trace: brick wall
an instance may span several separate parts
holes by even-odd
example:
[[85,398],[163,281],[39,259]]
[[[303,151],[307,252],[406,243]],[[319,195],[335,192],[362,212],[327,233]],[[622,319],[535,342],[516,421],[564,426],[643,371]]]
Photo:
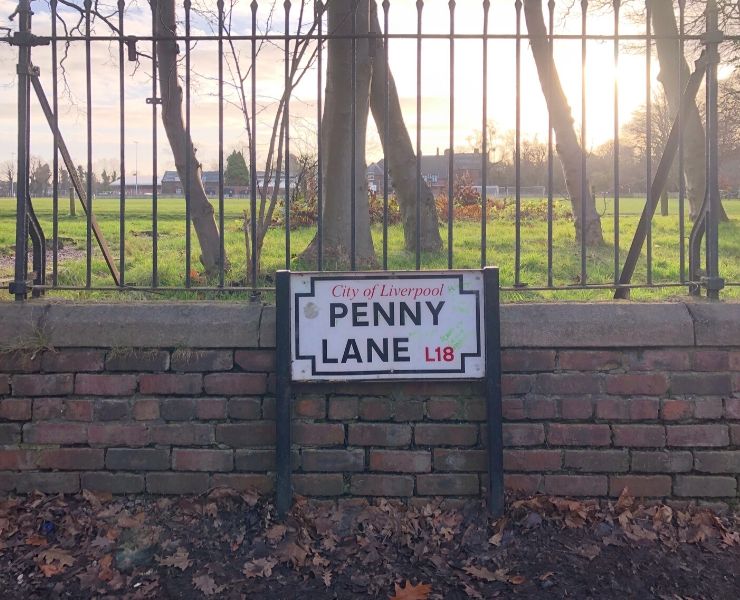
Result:
[[[73,492],[83,488],[121,493],[198,493],[218,484],[270,492],[274,482],[274,309],[235,305],[56,305],[29,303],[0,306],[0,337],[14,350],[0,353],[0,492]],[[578,496],[617,496],[626,485],[637,496],[736,502],[739,495],[740,455],[740,305],[676,304],[552,305],[502,306],[505,485],[514,490]],[[479,384],[418,382],[298,386],[293,404],[294,484],[297,493],[314,496],[470,496],[479,494],[485,482],[485,404]]]

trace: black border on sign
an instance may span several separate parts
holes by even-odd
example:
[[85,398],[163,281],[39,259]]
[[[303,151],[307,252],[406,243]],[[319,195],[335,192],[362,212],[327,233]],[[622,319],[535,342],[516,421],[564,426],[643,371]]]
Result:
[[[294,331],[296,360],[311,360],[311,376],[329,376],[340,377],[344,375],[351,376],[376,375],[413,374],[427,375],[465,373],[465,362],[468,357],[480,357],[482,348],[481,331],[481,299],[479,291],[463,289],[463,274],[440,274],[436,272],[428,272],[405,274],[390,274],[383,272],[372,273],[334,275],[328,276],[309,273],[294,273],[297,275],[310,277],[311,287],[309,292],[294,294]],[[315,297],[315,281],[332,281],[381,279],[396,280],[431,279],[439,279],[458,280],[459,294],[474,295],[476,308],[476,353],[462,353],[460,369],[397,369],[342,371],[317,371],[315,355],[300,355],[299,318],[299,299]],[[482,374],[478,376],[471,375],[468,379],[481,379],[486,376]]]

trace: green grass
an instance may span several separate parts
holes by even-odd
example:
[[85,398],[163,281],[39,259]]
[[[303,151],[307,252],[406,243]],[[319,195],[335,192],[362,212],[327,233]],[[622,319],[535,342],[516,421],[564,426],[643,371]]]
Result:
[[[183,199],[165,198],[158,201],[158,269],[160,286],[183,286],[185,279],[185,224]],[[126,206],[126,242],[125,271],[126,283],[135,286],[150,286],[152,273],[151,199],[128,199]],[[60,202],[59,237],[65,247],[60,254],[58,282],[62,286],[84,286],[86,273],[84,253],[86,241],[86,218],[79,207],[77,217],[67,216],[67,200]],[[677,200],[671,199],[668,216],[656,216],[653,223],[652,280],[656,284],[680,281]],[[531,288],[547,285],[547,222],[536,219],[523,219],[521,229],[521,281]],[[553,284],[566,287],[578,282],[580,274],[580,244],[575,241],[573,223],[562,218],[553,224]],[[226,199],[224,212],[226,253],[230,262],[225,278],[227,286],[244,284],[246,264],[241,212],[250,205],[246,199]],[[488,225],[487,246],[488,263],[500,266],[502,286],[514,285],[515,226],[513,218],[495,217]],[[587,251],[588,284],[610,284],[614,278],[614,217],[611,199],[598,199],[597,206],[602,213],[602,222],[606,245]],[[720,225],[720,272],[728,282],[740,282],[740,200],[724,202],[732,221]],[[454,225],[453,250],[455,268],[478,268],[480,264],[480,223],[460,222]],[[9,279],[13,273],[12,257],[15,240],[15,199],[0,199],[0,279]],[[613,295],[609,290],[589,290],[529,291],[525,288],[504,292],[504,301],[607,300]],[[285,267],[285,233],[281,228],[269,231],[263,251],[261,286],[270,287],[274,270]],[[119,213],[117,200],[100,198],[94,202],[96,217],[117,261],[119,247]],[[206,292],[115,293],[53,291],[49,295],[71,298],[212,298],[220,295]],[[630,245],[644,199],[631,198],[620,200],[620,254],[622,263]],[[401,226],[391,226],[388,232],[388,268],[400,270],[415,268],[415,256],[404,251]],[[315,265],[299,264],[295,258],[312,239],[316,228],[304,228],[291,232],[291,269],[313,269]],[[113,283],[101,254],[93,239],[92,286],[109,286]],[[686,295],[685,286],[633,290],[632,298],[638,300],[668,298]],[[48,239],[52,233],[52,204],[50,199],[34,199],[34,206]],[[443,269],[447,267],[447,248],[440,252],[422,255],[422,269]],[[632,283],[647,283],[647,271],[644,250]],[[378,256],[382,260],[382,227],[374,226],[373,235]],[[722,299],[740,298],[740,287],[729,287],[722,291]],[[192,266],[199,270],[197,239],[193,233]],[[442,237],[446,240],[447,226],[441,226]],[[536,201],[526,199],[522,201],[525,207]],[[686,220],[686,237],[692,225]],[[6,293],[0,299],[11,299]]]

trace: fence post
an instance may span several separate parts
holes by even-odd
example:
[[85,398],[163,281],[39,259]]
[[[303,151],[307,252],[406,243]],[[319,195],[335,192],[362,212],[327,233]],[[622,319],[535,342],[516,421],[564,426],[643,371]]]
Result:
[[17,147],[18,163],[16,193],[17,205],[16,220],[15,277],[10,286],[10,292],[15,295],[15,300],[20,301],[26,299],[28,290],[27,276],[28,246],[28,214],[27,210],[28,186],[28,167],[29,129],[28,124],[30,104],[31,54],[31,13],[30,0],[19,0],[17,11],[18,17],[18,31],[15,35],[15,42],[19,49],[19,57],[17,66],[18,82],[18,102]]
[[719,276],[718,243],[718,224],[721,205],[718,178],[718,143],[717,68],[719,61],[719,44],[725,39],[718,25],[718,11],[716,0],[708,0],[706,11],[706,31],[702,41],[705,45],[707,58],[706,91],[706,110],[707,161],[706,186],[708,202],[706,209],[706,274],[702,279],[702,284],[706,289],[708,298],[715,300],[719,299],[719,292],[724,286],[724,279]]
[[290,312],[290,271],[281,270],[276,273],[276,384],[276,507],[279,518],[284,518],[289,510],[292,502],[291,467],[291,361],[290,338],[291,333]]

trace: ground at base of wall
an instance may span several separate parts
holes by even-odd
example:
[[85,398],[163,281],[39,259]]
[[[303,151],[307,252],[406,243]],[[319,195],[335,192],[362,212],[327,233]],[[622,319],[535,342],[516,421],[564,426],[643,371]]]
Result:
[[737,569],[740,559],[740,515],[731,513],[718,516],[705,509],[659,505],[641,506],[625,495],[612,504],[540,496],[509,502],[505,517],[489,520],[480,502],[452,503],[432,500],[404,506],[380,499],[371,504],[358,499],[342,503],[299,502],[285,522],[276,522],[272,504],[255,495],[218,489],[197,497],[114,497],[86,492],[73,497],[35,495],[0,501],[0,591],[7,598],[238,598],[391,598],[410,600],[470,598],[740,598]]

